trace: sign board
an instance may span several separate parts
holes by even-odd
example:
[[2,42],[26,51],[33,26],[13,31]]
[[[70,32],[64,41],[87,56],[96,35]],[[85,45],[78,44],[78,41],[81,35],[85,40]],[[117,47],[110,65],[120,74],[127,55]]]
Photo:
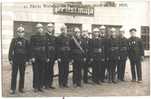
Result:
[[53,10],[54,14],[66,15],[81,16],[94,16],[94,7],[89,5],[75,4],[54,4],[53,6]]

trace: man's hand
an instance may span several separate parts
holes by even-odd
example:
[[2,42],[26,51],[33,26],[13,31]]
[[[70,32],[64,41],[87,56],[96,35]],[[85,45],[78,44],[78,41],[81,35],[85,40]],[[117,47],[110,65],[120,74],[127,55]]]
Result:
[[83,59],[85,63],[86,59],[86,58]]
[[71,60],[71,63],[75,62],[73,61],[75,60]]
[[93,59],[93,58],[91,58],[90,60],[92,63]]
[[29,62],[25,62],[26,65],[29,65]]
[[49,57],[46,61],[47,62],[51,61],[50,60]]
[[10,64],[14,64],[13,63],[12,59],[10,62],[9,60]]
[[107,56],[106,60],[109,61],[109,58]]
[[32,62],[34,63],[35,62],[35,58],[32,58],[31,61]]
[[141,56],[141,60],[143,61],[144,60],[144,56]]

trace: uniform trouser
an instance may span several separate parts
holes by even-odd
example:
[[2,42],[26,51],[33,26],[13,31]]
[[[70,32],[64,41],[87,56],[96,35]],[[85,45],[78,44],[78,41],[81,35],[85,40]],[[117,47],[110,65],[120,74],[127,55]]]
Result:
[[105,72],[106,66],[105,61],[101,61],[100,64],[100,73],[99,71],[100,75],[100,80],[103,81],[104,81],[105,77]]
[[142,73],[141,60],[139,59],[135,60],[130,60],[131,68],[132,80],[136,80],[136,74],[134,73],[137,73],[137,76],[138,80],[142,80]]
[[59,85],[62,86],[67,86],[68,82],[68,78],[69,68],[69,60],[66,58],[61,58],[61,61],[58,62],[59,72]]
[[54,69],[54,62],[55,60],[54,59],[50,59],[50,61],[46,63],[45,68],[44,77],[45,81],[44,79],[44,85],[45,87],[49,87],[52,86],[53,81]]
[[33,88],[37,89],[41,89],[43,86],[44,81],[44,77],[45,67],[44,69],[45,65],[45,61],[44,60],[36,59],[35,58],[35,63],[33,63]]
[[117,60],[110,60],[109,63],[108,71],[109,73],[109,81],[115,81],[116,74]]
[[120,60],[118,61],[117,70],[118,76],[117,76],[119,80],[124,80],[125,70],[126,60]]
[[82,66],[83,62],[81,58],[82,57],[77,57],[77,59],[74,59],[73,66],[73,84],[76,84],[77,86],[81,86],[82,74]]
[[12,73],[11,77],[12,75],[11,82],[11,90],[16,90],[17,77],[18,69],[20,74],[19,81],[19,90],[22,90],[24,87],[24,83],[25,69],[25,64],[17,64],[13,63],[12,66]]
[[110,71],[109,67],[110,68],[109,64],[110,66],[110,61],[107,60],[105,61],[106,69],[107,70],[105,75],[105,79],[109,79],[109,69]]
[[88,70],[89,66],[88,61],[84,61],[86,62],[83,62],[83,80],[86,84],[88,81]]
[[99,83],[100,79],[100,73],[101,69],[100,65],[101,61],[99,60],[94,60],[92,63],[92,78],[93,82],[98,83]]

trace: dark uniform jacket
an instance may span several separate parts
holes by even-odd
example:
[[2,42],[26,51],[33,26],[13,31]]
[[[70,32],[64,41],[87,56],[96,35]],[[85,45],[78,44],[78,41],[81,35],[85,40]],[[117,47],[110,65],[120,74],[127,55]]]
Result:
[[[70,44],[71,49],[71,53],[72,59],[76,59],[81,58],[85,55],[84,54],[81,50],[76,44],[73,39],[71,39]],[[86,46],[85,45],[82,41],[81,37],[79,38],[78,39],[75,35],[75,37],[79,43],[81,47],[83,50],[84,50],[82,47],[82,46]],[[83,44],[82,45],[82,43],[83,43]]]
[[24,62],[28,61],[28,55],[29,57],[28,50],[28,41],[26,39],[17,37],[18,38],[13,38],[10,45],[9,51],[9,55],[8,58],[9,56],[9,61],[12,61],[16,63],[26,63]]
[[46,36],[37,34],[32,36],[31,35],[30,46],[30,50],[31,58],[37,58],[42,60],[46,60],[47,56],[46,58],[46,42],[45,37]]
[[105,49],[105,60],[108,61],[109,61],[109,58],[110,54],[109,56],[110,52],[110,38],[105,37],[104,39]]
[[109,46],[109,60],[118,60],[119,52],[119,42],[118,38],[112,38],[111,36],[109,43],[110,41]]
[[69,58],[70,54],[70,49],[71,51],[70,46],[70,39],[68,35],[66,36],[62,34],[60,36],[56,38],[56,43],[57,53],[57,57],[60,58]]
[[120,37],[119,40],[119,60],[126,60],[128,55],[128,40],[124,37]]
[[52,59],[56,58],[56,41],[54,40],[56,40],[55,36],[51,35],[50,35],[46,33],[46,50],[47,58],[52,58]]
[[89,57],[90,57],[96,60],[101,60],[101,61],[105,60],[105,42],[104,44],[105,40],[103,38],[102,40],[99,36],[99,38],[95,39],[97,38],[90,39],[89,42]]
[[88,57],[87,53],[88,55],[88,44],[89,38],[83,38],[82,36],[81,40],[82,44],[81,42],[81,47],[83,48],[84,52],[84,57]]
[[132,59],[140,59],[142,55],[143,57],[144,55],[144,49],[143,42],[140,38],[136,37],[130,37],[128,41],[128,46],[129,50],[128,48],[129,56],[129,58]]

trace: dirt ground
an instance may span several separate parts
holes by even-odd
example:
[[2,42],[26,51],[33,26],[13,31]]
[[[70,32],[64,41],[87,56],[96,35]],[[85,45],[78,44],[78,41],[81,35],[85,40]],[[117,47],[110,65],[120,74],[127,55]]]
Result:
[[[71,96],[110,96],[146,96],[150,95],[150,64],[148,56],[142,63],[142,67],[143,81],[142,83],[131,82],[131,73],[130,69],[129,60],[127,62],[125,76],[126,81],[124,82],[118,82],[117,84],[103,83],[101,85],[85,84],[80,88],[74,88],[72,84],[72,74],[70,74],[69,79],[69,88],[59,88],[58,83],[58,77],[55,77],[54,80],[53,85],[57,88],[54,90],[44,90],[44,92],[39,92],[37,93],[33,92],[32,83],[32,68],[31,66],[27,66],[26,68],[25,81],[25,93],[19,93],[17,90],[17,93],[18,94],[12,96],[26,97],[40,97],[38,96],[46,97]],[[4,97],[8,97],[13,95],[11,95],[9,94],[10,90],[11,70],[11,66],[7,65],[4,64],[2,67],[2,96]],[[55,66],[55,73],[57,74],[58,71],[57,66],[56,64]]]

